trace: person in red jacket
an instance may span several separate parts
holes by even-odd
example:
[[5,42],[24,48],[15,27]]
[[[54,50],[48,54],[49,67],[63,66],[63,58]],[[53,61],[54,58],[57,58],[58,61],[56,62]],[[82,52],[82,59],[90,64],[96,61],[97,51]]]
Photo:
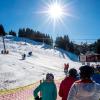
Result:
[[59,90],[59,96],[62,97],[62,100],[67,100],[68,94],[70,89],[72,85],[77,79],[77,70],[73,68],[71,69],[70,69],[68,73],[69,75],[65,77],[65,79],[61,82]]
[[64,63],[64,72],[66,76],[68,71],[69,65],[69,63],[65,64],[67,63]]

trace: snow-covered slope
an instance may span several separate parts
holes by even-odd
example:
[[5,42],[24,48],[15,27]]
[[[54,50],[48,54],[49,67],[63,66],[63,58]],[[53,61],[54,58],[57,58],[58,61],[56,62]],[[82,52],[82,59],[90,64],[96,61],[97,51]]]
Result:
[[[31,84],[41,79],[45,78],[45,74],[48,73],[52,73],[55,75],[55,79],[57,79],[63,77],[64,75],[63,68],[64,70],[64,63],[69,63],[70,67],[71,68],[75,67],[77,70],[81,64],[77,62],[72,61],[66,54],[66,53],[48,46],[41,43],[38,43],[31,40],[20,38],[18,38],[10,37],[5,39],[6,43],[6,49],[9,50],[9,54],[5,55],[4,54],[0,54],[0,89],[6,89],[15,88],[17,87],[26,85]],[[0,36],[0,52],[3,48],[3,46],[2,39]],[[22,60],[22,54],[24,53],[27,55],[25,60]],[[28,52],[29,52],[32,51],[32,56],[28,56]]]

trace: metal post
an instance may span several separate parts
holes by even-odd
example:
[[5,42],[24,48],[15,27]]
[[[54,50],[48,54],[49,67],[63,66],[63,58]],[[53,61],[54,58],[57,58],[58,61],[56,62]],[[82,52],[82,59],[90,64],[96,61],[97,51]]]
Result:
[[5,43],[4,36],[2,36],[3,40],[4,52],[5,54],[6,50]]

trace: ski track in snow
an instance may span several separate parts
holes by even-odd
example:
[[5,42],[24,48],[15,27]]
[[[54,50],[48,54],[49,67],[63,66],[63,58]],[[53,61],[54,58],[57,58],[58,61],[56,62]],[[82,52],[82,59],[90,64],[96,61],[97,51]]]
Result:
[[[14,41],[11,39],[5,39],[6,41],[6,49],[9,50],[9,54],[7,55],[0,54],[0,89],[7,89],[16,88],[16,87],[28,85],[33,83],[41,79],[44,79],[47,72],[48,73],[53,73],[55,75],[55,79],[60,79],[58,78],[64,77],[64,73],[63,71],[64,67],[64,63],[69,63],[70,67],[71,68],[75,67],[77,70],[81,65],[81,63],[75,62],[69,59],[69,58],[66,54],[59,51],[55,49],[46,47],[46,45],[41,44],[34,42],[29,41],[31,40],[27,40],[27,43],[24,42],[19,39],[18,41]],[[2,39],[0,36],[0,52],[3,48]],[[21,60],[22,58],[22,56],[20,56],[24,53],[26,54],[26,58],[25,60]],[[27,53],[31,51],[32,51],[32,56],[29,57]]]

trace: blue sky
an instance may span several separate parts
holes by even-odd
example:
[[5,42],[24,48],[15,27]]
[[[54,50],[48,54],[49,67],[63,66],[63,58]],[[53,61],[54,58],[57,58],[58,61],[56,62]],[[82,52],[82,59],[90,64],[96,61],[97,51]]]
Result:
[[[74,41],[80,41],[79,39],[83,39],[81,41],[85,41],[89,42],[89,39],[96,39],[100,38],[100,0],[61,0],[63,3],[67,5],[70,4],[68,9],[70,9],[70,13],[74,16],[72,17],[65,16],[65,17],[63,20],[64,24],[59,23],[56,25],[55,32],[53,31],[53,27],[52,23],[45,23],[48,17],[42,14],[38,14],[37,12],[42,10],[44,8],[45,4],[53,0],[0,0],[0,24],[3,24],[4,27],[6,32],[9,32],[11,29],[17,32],[19,28],[27,27],[31,28],[35,30],[41,31],[41,32],[49,34],[54,38],[61,35],[68,34],[71,40],[72,39]],[[94,41],[96,40],[91,40]],[[83,40],[84,39],[86,40]]]

